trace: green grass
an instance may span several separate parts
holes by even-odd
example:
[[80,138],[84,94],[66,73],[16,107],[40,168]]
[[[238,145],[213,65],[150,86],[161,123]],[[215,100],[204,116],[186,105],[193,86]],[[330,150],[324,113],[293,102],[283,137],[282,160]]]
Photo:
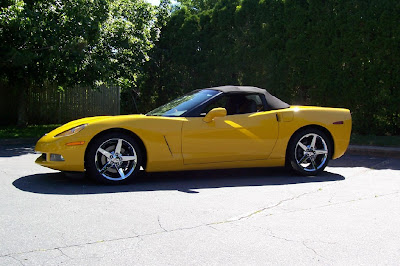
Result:
[[396,147],[400,147],[400,136],[382,136],[366,135],[362,135],[352,134],[351,137],[350,144],[355,145],[360,145],[379,146]]
[[61,125],[56,124],[53,124],[49,125],[30,125],[24,128],[20,128],[15,126],[6,126],[0,127],[0,139],[5,139],[26,138],[39,138],[45,134],[56,128],[60,126]]

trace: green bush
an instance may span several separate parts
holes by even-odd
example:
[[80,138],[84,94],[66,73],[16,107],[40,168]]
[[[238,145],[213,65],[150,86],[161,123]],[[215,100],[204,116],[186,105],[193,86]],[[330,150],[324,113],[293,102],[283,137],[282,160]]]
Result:
[[290,0],[283,1],[279,0],[221,0],[217,1],[182,1],[186,3],[176,7],[150,55],[151,60],[145,65],[144,74],[139,82],[141,96],[138,100],[139,109],[144,112],[181,94],[197,88],[230,84],[259,86],[266,89],[289,103],[350,108],[353,116],[353,130],[359,134],[392,135],[400,135],[400,47],[400,2],[390,0],[310,1]]

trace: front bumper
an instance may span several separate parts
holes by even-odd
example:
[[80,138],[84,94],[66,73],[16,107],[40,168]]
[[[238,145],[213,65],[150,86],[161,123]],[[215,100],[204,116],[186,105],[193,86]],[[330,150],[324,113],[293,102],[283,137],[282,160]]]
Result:
[[35,147],[35,151],[42,154],[34,162],[42,166],[57,170],[64,171],[77,171],[84,172],[84,160],[85,152],[87,145],[87,141],[79,140],[84,144],[70,146],[66,144],[76,141],[75,138],[67,137],[63,137],[57,138],[49,136],[43,136],[37,143]]

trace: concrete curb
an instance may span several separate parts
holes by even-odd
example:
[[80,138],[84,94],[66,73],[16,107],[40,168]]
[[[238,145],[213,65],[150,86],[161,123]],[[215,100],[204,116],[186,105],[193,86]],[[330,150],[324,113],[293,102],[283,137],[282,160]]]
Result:
[[383,157],[400,158],[400,148],[395,147],[391,147],[371,146],[353,145],[349,145],[347,152],[348,154],[361,155],[374,156],[379,157]]

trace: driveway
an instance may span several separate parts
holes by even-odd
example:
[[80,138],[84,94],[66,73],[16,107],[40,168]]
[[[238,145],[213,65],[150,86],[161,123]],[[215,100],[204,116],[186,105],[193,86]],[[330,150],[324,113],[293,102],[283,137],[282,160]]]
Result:
[[63,174],[34,164],[36,156],[29,145],[1,145],[0,153],[0,265],[190,265],[248,265],[273,264],[299,265],[322,264],[380,264],[397,265],[400,260],[400,159],[382,158],[348,155],[331,162],[324,173],[317,177],[299,177],[279,168],[247,169],[147,174],[137,183],[124,186],[104,186],[93,183],[79,176],[67,177]]

